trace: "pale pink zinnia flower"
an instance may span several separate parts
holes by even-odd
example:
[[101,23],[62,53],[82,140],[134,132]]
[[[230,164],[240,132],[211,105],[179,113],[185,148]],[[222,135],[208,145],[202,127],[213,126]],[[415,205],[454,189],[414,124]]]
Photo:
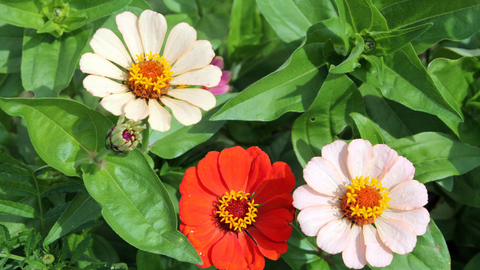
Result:
[[[197,31],[186,23],[180,23],[173,27],[162,51],[162,47],[167,29],[167,24],[163,15],[150,10],[144,10],[138,19],[133,13],[127,11],[116,16],[116,22],[130,53],[128,53],[121,41],[111,30],[103,28],[97,30],[90,43],[95,53],[85,53],[80,60],[80,69],[85,73],[91,74],[84,79],[84,87],[95,96],[102,97],[101,105],[108,111],[115,115],[123,115],[134,121],[139,121],[148,117],[148,121],[153,130],[166,131],[170,128],[171,116],[164,106],[169,107],[175,118],[184,125],[188,126],[200,122],[202,115],[200,109],[209,110],[215,106],[216,100],[213,94],[201,88],[201,86],[213,87],[219,83],[222,73],[220,68],[209,64],[215,55],[210,42],[205,40],[197,40]],[[196,88],[184,88],[191,85],[199,86]]]
[[429,213],[423,206],[428,202],[427,190],[424,185],[413,179],[415,169],[412,163],[384,144],[371,145],[369,141],[360,139],[352,141],[349,145],[342,141],[336,141],[322,148],[322,157],[313,157],[304,169],[304,177],[307,184],[296,189],[293,195],[293,205],[301,211],[297,218],[303,232],[308,236],[317,236],[317,246],[332,255],[343,251],[342,256],[347,267],[359,269],[368,263],[374,267],[384,267],[390,264],[393,258],[392,252],[403,254],[411,252],[416,245],[417,235],[423,235],[430,220]]
[[221,79],[217,86],[212,87],[208,87],[204,86],[202,88],[207,90],[211,92],[211,93],[215,95],[224,94],[228,93],[232,91],[232,87],[228,84],[231,78],[231,71],[223,71],[224,67],[224,61],[222,57],[218,56],[214,58],[210,64],[218,67],[222,70],[222,74]]

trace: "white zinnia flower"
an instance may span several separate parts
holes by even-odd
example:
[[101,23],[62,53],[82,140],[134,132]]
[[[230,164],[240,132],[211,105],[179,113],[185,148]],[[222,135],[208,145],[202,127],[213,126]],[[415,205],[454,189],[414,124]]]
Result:
[[[85,73],[91,74],[84,79],[84,87],[95,96],[102,97],[101,105],[108,111],[115,115],[123,115],[134,121],[139,121],[149,116],[148,121],[153,130],[166,131],[170,129],[171,116],[164,106],[170,108],[175,118],[184,125],[188,126],[200,122],[202,115],[200,109],[209,110],[215,106],[216,100],[213,94],[200,86],[212,87],[219,83],[222,73],[218,67],[209,64],[215,55],[210,42],[205,40],[197,40],[196,30],[187,23],[180,23],[173,27],[167,39],[166,44],[160,55],[167,29],[167,24],[163,15],[150,10],[145,10],[138,19],[133,13],[126,11],[116,16],[116,22],[130,53],[124,47],[121,40],[110,29],[100,28],[94,35],[90,44],[95,53],[85,53],[80,60],[80,69]],[[183,88],[191,85],[199,86],[198,88]]]

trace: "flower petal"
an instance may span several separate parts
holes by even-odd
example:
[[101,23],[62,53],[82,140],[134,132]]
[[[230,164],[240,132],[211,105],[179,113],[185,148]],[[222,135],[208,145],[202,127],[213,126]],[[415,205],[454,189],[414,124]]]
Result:
[[265,265],[265,261],[264,257],[257,246],[253,241],[247,234],[243,233],[238,233],[238,239],[241,246],[243,250],[244,260],[245,260],[247,264],[247,268],[253,270],[260,270],[264,269]]
[[206,40],[196,40],[193,44],[188,51],[183,54],[175,63],[171,70],[175,75],[179,75],[185,72],[203,67],[209,65],[215,55],[210,42]]
[[154,99],[150,99],[149,102],[148,107],[148,111],[149,117],[148,122],[154,131],[155,130],[162,132],[165,132],[169,130],[171,126],[171,116],[169,112]]
[[340,176],[345,186],[352,179],[349,174],[347,163],[348,146],[346,142],[339,140],[334,141],[334,142],[327,145],[323,147],[321,152],[323,158],[327,159],[336,169]]
[[193,105],[198,107],[206,111],[207,111],[215,107],[216,103],[216,99],[214,95],[210,92],[206,90],[202,89],[192,88],[182,88],[178,89],[168,90],[168,95],[178,99],[186,101]]
[[247,230],[250,235],[257,244],[259,249],[264,256],[272,260],[276,260],[281,256],[279,255],[286,252],[288,248],[288,245],[286,241],[278,242],[274,241],[267,237],[256,228],[254,227],[249,227]]
[[339,207],[341,207],[341,201],[337,198],[330,197],[317,192],[308,185],[302,185],[295,190],[293,194],[293,204],[297,209],[302,210],[306,208],[311,206],[324,205]]
[[137,27],[138,23],[138,18],[132,12],[126,11],[116,16],[116,23],[118,28],[121,33],[133,59],[136,60],[138,56],[144,53],[143,48],[142,41]]
[[331,254],[336,254],[343,251],[346,248],[350,241],[351,221],[345,218],[341,219],[338,219],[331,221],[325,225],[319,230],[316,241],[318,246],[323,250]]
[[84,73],[97,75],[114,79],[119,80],[126,80],[128,76],[121,70],[116,66],[101,56],[97,54],[91,53],[86,53],[82,55],[79,63],[81,71]]
[[113,94],[102,99],[100,103],[105,109],[113,114],[118,116],[124,113],[124,108],[126,103],[127,104],[130,100],[134,99],[134,95],[130,92],[126,92],[126,93]]
[[220,172],[222,177],[227,185],[228,191],[232,190],[236,192],[245,190],[249,173],[251,167],[252,159],[248,152],[240,146],[235,147],[226,149],[221,152],[219,156],[218,163]]
[[191,226],[199,226],[205,223],[213,221],[216,214],[216,209],[213,203],[209,197],[205,197],[197,193],[190,193],[192,194],[187,194],[181,197],[179,204],[179,214],[181,221]]
[[199,267],[204,268],[208,267],[212,265],[212,254],[213,246],[225,236],[225,232],[214,227],[207,223],[199,226],[190,226],[186,225],[182,222],[180,226],[182,233],[186,235],[188,239],[192,244],[201,258],[203,263],[202,265],[199,265]]
[[404,211],[392,209],[388,209],[384,210],[382,216],[388,218],[405,222],[412,227],[417,235],[423,235],[426,231],[427,226],[430,221],[430,216],[428,211],[423,207],[421,207],[416,209],[408,211]]
[[379,179],[384,187],[390,189],[399,183],[408,180],[412,180],[415,172],[415,169],[412,163],[404,157],[399,156],[396,162],[392,167],[385,175],[383,179]]
[[243,258],[243,254],[242,249],[238,240],[235,233],[229,231],[221,240],[217,242],[213,248],[212,253],[212,261],[215,267],[219,269],[244,269],[246,263]]
[[398,158],[397,152],[384,144],[378,144],[373,146],[373,150],[374,154],[373,159],[372,166],[368,175],[369,176],[381,180],[385,175],[392,167],[396,162]]
[[294,217],[290,211],[284,208],[280,208],[267,213],[263,213],[259,212],[259,215],[254,219],[257,220],[253,223],[256,228],[266,236],[276,242],[286,241],[290,238],[292,231],[292,227],[289,223],[293,221]]
[[416,180],[409,180],[401,183],[397,185],[392,189],[390,191],[388,195],[391,199],[389,202],[389,208],[393,209],[402,210],[412,210],[423,206],[427,204],[428,200],[428,194],[425,185],[420,183]]
[[224,61],[223,57],[219,56],[217,56],[212,60],[211,65],[218,66],[222,71],[224,68]]
[[391,219],[380,216],[375,220],[375,224],[379,235],[384,244],[388,247],[394,252],[400,254],[404,254],[408,253],[412,251],[416,244],[417,238],[414,230],[408,224],[404,222]]
[[183,22],[174,26],[170,32],[166,42],[165,49],[163,54],[166,59],[172,64],[191,47],[197,38],[197,34],[196,30],[187,23]]
[[143,46],[143,51],[147,54],[159,54],[161,50],[167,29],[167,23],[165,18],[162,14],[155,12],[151,10],[144,10],[140,16],[138,23],[139,30]]
[[342,254],[343,261],[347,267],[356,269],[360,269],[364,267],[367,263],[366,256],[366,248],[363,235],[361,226],[353,225],[351,229],[350,241],[345,249]]
[[179,190],[182,196],[187,196],[191,194],[196,193],[208,200],[213,201],[217,199],[217,195],[213,193],[205,187],[197,175],[198,171],[198,167],[190,167],[185,173],[181,183],[179,186]]
[[141,99],[139,98],[137,99],[133,99],[128,102],[125,106],[124,110],[125,112],[125,116],[129,119],[133,120],[134,121],[139,121],[144,119],[148,116],[149,112],[149,110],[145,99]]
[[96,54],[98,54],[111,61],[127,69],[131,67],[133,61],[121,41],[114,32],[109,29],[101,28],[96,31],[90,42],[90,45]]
[[372,165],[373,157],[374,153],[373,152],[373,148],[370,142],[366,140],[360,139],[355,139],[357,140],[352,140],[348,146],[348,153],[347,160],[348,168],[351,178],[360,177],[360,176],[367,177],[369,171]]
[[111,94],[123,93],[128,91],[128,87],[122,84],[120,84],[114,81],[104,77],[93,75],[88,75],[83,81],[83,85],[86,90],[90,92],[94,96],[101,97],[105,97]]
[[340,208],[331,206],[323,205],[315,205],[303,209],[297,216],[297,220],[300,224],[301,229],[305,235],[310,236],[314,236],[318,235],[320,229],[324,226],[331,221],[335,220],[340,219],[343,215]]
[[218,86],[206,89],[214,95],[217,95],[229,93],[231,89],[231,86],[229,85],[221,85],[223,86]]
[[247,149],[247,153],[248,152],[252,158],[252,164],[248,178],[248,182],[246,192],[252,194],[257,188],[267,177],[272,167],[271,162],[267,154],[259,148],[254,146]]
[[256,203],[260,204],[267,201],[275,196],[280,195],[286,193],[291,193],[294,187],[295,183],[295,177],[290,168],[286,163],[282,162],[277,162],[272,165],[272,167],[266,179],[259,185],[252,197]]
[[295,210],[292,204],[293,198],[292,200],[292,195],[288,193],[284,193],[279,195],[278,195],[270,199],[264,203],[259,208],[259,213],[263,214],[281,208],[291,211],[292,215],[295,215]]
[[225,183],[222,179],[220,175],[218,162],[218,158],[221,153],[214,151],[210,151],[203,159],[199,161],[198,166],[198,176],[203,184],[206,188],[217,196],[221,197],[225,195],[225,192],[230,191],[227,187]]
[[210,65],[208,65],[200,69],[187,72],[175,77],[170,81],[171,85],[196,85],[198,86],[203,85],[207,87],[212,87],[217,86],[220,81],[222,73],[218,67]]
[[374,267],[384,267],[389,266],[393,259],[392,251],[383,243],[378,234],[376,229],[371,225],[364,225],[363,228],[363,236],[365,241],[366,249],[366,259],[369,264]]
[[182,124],[186,126],[189,126],[197,123],[201,120],[202,114],[199,108],[184,101],[172,99],[164,96],[160,98],[160,101],[170,108],[175,118]]
[[316,191],[320,193],[328,196],[337,197],[342,197],[345,193],[345,187],[341,178],[338,172],[332,163],[322,157],[314,157],[308,162],[303,171],[304,178],[308,185]]

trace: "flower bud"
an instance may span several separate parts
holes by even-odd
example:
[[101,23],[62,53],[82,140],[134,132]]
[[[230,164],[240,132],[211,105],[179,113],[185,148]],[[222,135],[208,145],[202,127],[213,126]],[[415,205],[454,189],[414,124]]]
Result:
[[125,118],[124,115],[121,115],[118,120],[116,125],[112,127],[107,135],[105,140],[105,144],[106,148],[118,154],[125,154],[135,149],[141,141],[142,137],[141,132],[146,129],[146,125],[139,126],[140,122],[129,120],[125,122]]
[[55,260],[55,257],[51,254],[45,254],[42,259],[43,263],[47,265],[48,265],[52,264]]

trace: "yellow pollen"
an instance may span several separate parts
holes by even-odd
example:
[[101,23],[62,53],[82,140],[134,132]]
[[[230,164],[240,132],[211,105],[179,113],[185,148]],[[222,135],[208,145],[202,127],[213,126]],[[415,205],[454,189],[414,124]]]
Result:
[[218,211],[216,211],[219,221],[224,229],[241,232],[243,228],[246,229],[248,225],[250,225],[254,223],[257,216],[257,206],[260,204],[255,204],[254,200],[249,201],[251,200],[247,197],[251,194],[240,191],[236,192],[232,190],[230,192],[226,192],[224,196],[219,199]]
[[383,211],[389,207],[388,203],[391,199],[388,195],[388,189],[382,186],[381,182],[374,178],[360,176],[352,180],[352,184],[348,186],[346,194],[342,197],[342,208],[346,217],[359,226],[374,223],[375,219],[383,213]]

